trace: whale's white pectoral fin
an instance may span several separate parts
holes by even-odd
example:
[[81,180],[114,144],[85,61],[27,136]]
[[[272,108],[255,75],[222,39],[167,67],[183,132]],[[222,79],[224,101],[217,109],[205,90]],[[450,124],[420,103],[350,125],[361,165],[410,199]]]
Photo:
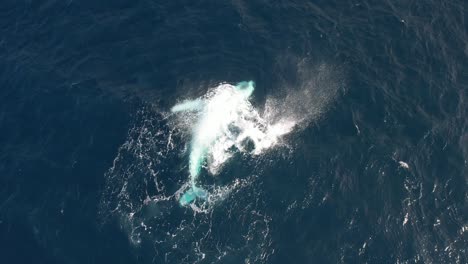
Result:
[[202,109],[204,105],[204,104],[203,100],[197,99],[195,100],[191,100],[185,101],[181,103],[177,104],[171,108],[171,112],[176,113],[176,112],[193,111],[197,111]]

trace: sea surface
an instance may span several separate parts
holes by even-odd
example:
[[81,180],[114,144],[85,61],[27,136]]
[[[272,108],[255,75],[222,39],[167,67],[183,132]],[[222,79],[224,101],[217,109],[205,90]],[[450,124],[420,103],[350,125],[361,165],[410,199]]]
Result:
[[[132,0],[4,0],[0,2],[0,263],[419,263],[468,263],[468,55],[467,2],[463,0],[311,1],[234,0],[230,1]],[[277,135],[269,146],[254,154],[255,146],[247,142],[248,151],[229,147],[231,157],[213,170],[209,166],[221,158],[214,154],[204,161],[198,181],[211,195],[184,206],[179,200],[189,179],[189,158],[197,125],[206,113],[171,114],[171,107],[178,103],[199,98],[207,101],[227,86],[251,80],[256,84],[248,105],[263,126],[292,119],[293,128]]]

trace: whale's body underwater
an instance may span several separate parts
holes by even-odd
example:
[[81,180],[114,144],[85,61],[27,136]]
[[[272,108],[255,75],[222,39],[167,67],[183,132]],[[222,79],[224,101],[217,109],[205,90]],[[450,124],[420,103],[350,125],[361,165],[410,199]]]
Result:
[[248,150],[253,154],[259,154],[261,150],[269,147],[274,144],[279,136],[290,131],[292,125],[268,125],[253,107],[249,100],[254,90],[254,81],[246,81],[239,83],[235,86],[227,84],[223,84],[205,98],[182,102],[171,109],[172,113],[191,111],[198,111],[199,115],[193,127],[189,161],[190,186],[179,199],[179,203],[183,206],[190,204],[198,199],[204,200],[209,197],[208,192],[197,185],[197,179],[205,162],[209,162],[209,170],[214,174],[232,154],[231,149],[234,147],[241,150],[245,150],[245,143],[247,139],[254,145],[253,150]]

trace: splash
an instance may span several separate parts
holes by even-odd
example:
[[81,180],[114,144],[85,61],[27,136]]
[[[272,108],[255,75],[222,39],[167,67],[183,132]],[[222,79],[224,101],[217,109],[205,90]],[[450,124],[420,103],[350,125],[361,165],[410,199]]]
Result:
[[[260,100],[252,100],[257,94],[253,83],[245,82],[240,85],[223,84],[210,88],[206,94],[189,101],[183,101],[168,114],[167,108],[161,109],[156,105],[145,105],[137,111],[131,123],[126,140],[120,147],[111,167],[105,174],[105,184],[99,207],[99,216],[101,225],[117,219],[120,229],[127,235],[131,245],[148,253],[148,245],[157,245],[157,250],[152,252],[155,262],[180,262],[182,256],[186,262],[225,262],[231,259],[244,259],[253,263],[267,263],[275,251],[270,225],[272,220],[269,202],[263,198],[271,196],[264,188],[263,178],[272,158],[289,158],[295,149],[295,145],[304,142],[295,140],[301,137],[301,131],[326,117],[325,113],[333,104],[342,85],[340,74],[333,66],[314,63],[286,63],[281,59],[278,66],[288,68],[283,71],[281,67],[275,70],[276,79],[272,75],[272,85]],[[194,182],[197,189],[191,189],[190,168],[182,172],[176,164],[190,163],[190,154],[202,128],[209,115],[216,116],[213,112],[216,104],[229,105],[226,101],[233,104],[232,116],[226,115],[219,123],[222,128],[212,142],[206,145],[203,159],[199,160],[199,171]],[[208,175],[219,176],[235,157],[243,160],[242,172],[236,171],[241,176],[228,181],[223,179],[224,184],[207,184],[214,181]],[[298,200],[296,209],[306,207],[315,196],[312,192],[302,202]],[[174,199],[191,209],[182,211]],[[282,79],[293,70],[295,79]],[[222,211],[217,205],[230,197],[230,202],[222,204]],[[283,137],[287,132],[296,134],[287,138]],[[263,158],[267,152],[278,154]],[[241,99],[242,89],[248,98]],[[238,232],[223,232],[227,228]]]
[[254,88],[254,81],[239,82],[236,86],[228,84],[222,84],[209,92],[205,97],[190,101],[186,101],[176,105],[171,109],[174,113],[178,112],[195,111],[199,112],[192,129],[192,139],[190,147],[189,168],[189,184],[182,188],[188,188],[178,200],[182,206],[189,205],[198,199],[203,200],[209,199],[210,195],[207,190],[199,186],[197,181],[203,166],[207,163],[210,174],[215,175],[227,160],[232,157],[235,150],[256,155],[276,144],[281,136],[291,131],[295,124],[294,120],[286,120],[270,125],[258,112],[253,106],[250,101]]

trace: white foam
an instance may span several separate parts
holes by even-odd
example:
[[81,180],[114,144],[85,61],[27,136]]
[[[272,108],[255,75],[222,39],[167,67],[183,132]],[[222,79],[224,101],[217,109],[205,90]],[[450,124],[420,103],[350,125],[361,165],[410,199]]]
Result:
[[[223,84],[210,91],[204,100],[206,105],[200,116],[200,120],[194,129],[192,151],[195,151],[194,159],[202,155],[201,150],[205,149],[209,171],[215,175],[219,170],[232,156],[233,149],[243,152],[250,152],[253,154],[258,155],[277,144],[280,137],[290,132],[295,124],[294,120],[282,121],[272,124],[266,119],[261,116],[256,108],[254,108],[250,101],[250,94],[230,84]],[[246,140],[250,140],[254,144],[250,149],[245,146]],[[197,160],[192,162],[196,166]]]

